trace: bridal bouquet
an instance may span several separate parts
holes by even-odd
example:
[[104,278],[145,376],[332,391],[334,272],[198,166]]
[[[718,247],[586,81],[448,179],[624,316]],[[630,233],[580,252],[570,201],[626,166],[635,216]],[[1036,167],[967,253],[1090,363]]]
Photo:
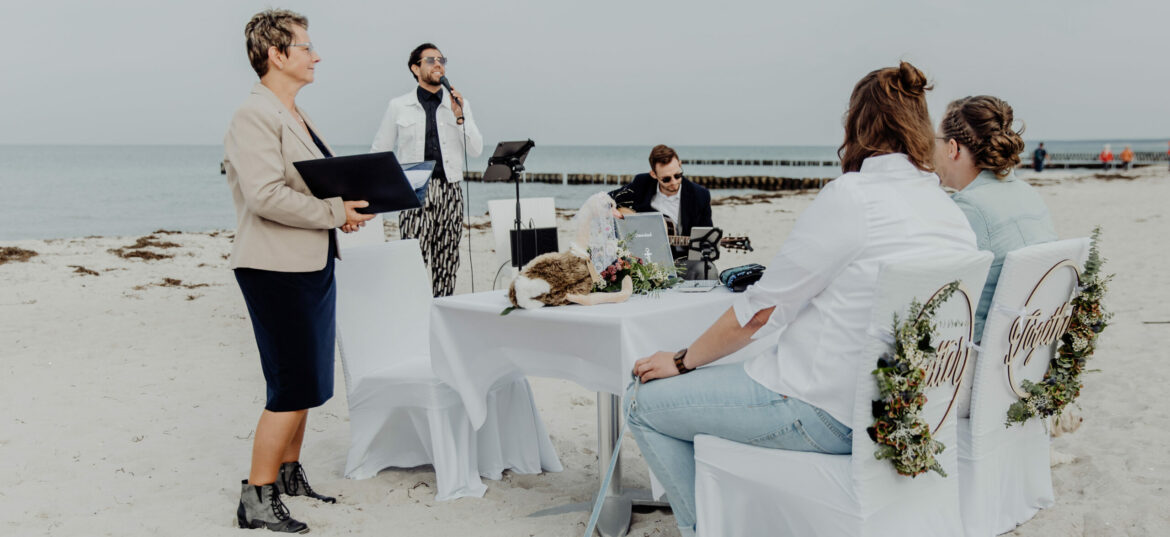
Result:
[[618,241],[617,252],[617,259],[607,267],[600,271],[601,281],[594,286],[594,292],[612,292],[621,290],[621,282],[625,276],[630,276],[635,294],[647,294],[671,287],[681,281],[673,264],[666,266],[659,263],[649,263],[631,254],[627,246],[627,241],[632,237],[627,237]]

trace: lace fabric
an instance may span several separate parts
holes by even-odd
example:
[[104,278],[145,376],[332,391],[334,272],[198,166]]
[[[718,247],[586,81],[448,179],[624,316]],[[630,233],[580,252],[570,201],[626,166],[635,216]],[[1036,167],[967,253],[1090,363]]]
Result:
[[[616,224],[612,212],[616,205],[613,199],[606,192],[600,192],[590,197],[582,206],[574,218],[573,223],[578,232],[574,245],[579,248],[587,248],[592,264],[599,273],[611,265],[618,257],[618,241],[616,235]],[[576,244],[576,240],[586,240],[588,244],[580,245]],[[585,230],[586,234],[583,238],[581,230]]]

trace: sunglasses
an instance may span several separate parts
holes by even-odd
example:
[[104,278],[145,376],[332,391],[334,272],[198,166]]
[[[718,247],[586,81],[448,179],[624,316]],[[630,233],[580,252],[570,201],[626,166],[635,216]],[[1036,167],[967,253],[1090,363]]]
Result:
[[680,181],[684,178],[684,174],[681,172],[673,175],[664,175],[659,177],[658,180],[663,183],[669,183],[674,180],[678,180]]
[[419,60],[419,64],[425,63],[428,65],[434,65],[436,62],[444,66],[447,64],[448,60],[446,57],[424,57]]

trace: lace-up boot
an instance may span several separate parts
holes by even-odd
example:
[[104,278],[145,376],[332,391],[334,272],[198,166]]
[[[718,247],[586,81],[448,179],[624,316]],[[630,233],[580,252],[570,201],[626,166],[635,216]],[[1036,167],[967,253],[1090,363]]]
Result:
[[336,498],[327,496],[316,493],[309,484],[302,465],[298,462],[293,462],[286,462],[282,464],[275,484],[278,491],[282,494],[289,496],[307,496],[328,503],[336,503]]
[[247,529],[265,528],[277,532],[305,534],[309,532],[309,527],[304,523],[291,518],[289,511],[280,499],[276,486],[272,484],[258,486],[249,484],[245,479],[242,483],[241,497],[237,512],[237,519],[239,527]]

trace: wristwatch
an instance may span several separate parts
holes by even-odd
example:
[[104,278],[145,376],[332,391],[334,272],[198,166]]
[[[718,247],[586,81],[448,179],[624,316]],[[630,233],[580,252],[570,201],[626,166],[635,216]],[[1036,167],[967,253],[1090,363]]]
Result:
[[691,368],[687,368],[684,364],[684,359],[687,353],[688,348],[684,348],[676,353],[673,358],[675,364],[679,374],[686,374],[694,370]]

